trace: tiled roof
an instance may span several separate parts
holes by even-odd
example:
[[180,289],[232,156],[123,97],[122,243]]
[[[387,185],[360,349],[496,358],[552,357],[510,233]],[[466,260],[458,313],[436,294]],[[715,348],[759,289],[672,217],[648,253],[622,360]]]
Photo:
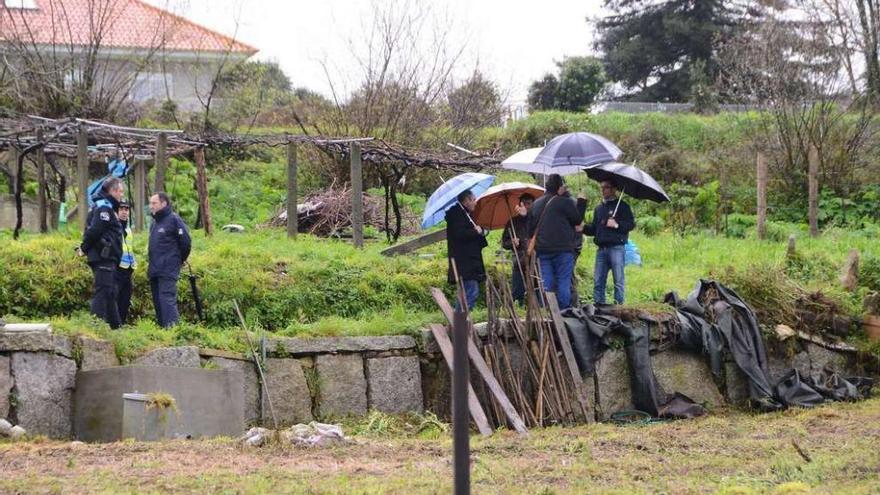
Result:
[[[229,52],[250,55],[257,53],[257,49],[164,10],[138,0],[32,0],[28,2],[37,5],[35,9],[5,7],[5,0],[0,0],[0,40],[16,37],[20,40],[48,45],[90,45],[94,32],[103,33],[101,47],[142,49],[163,46],[166,51],[209,52]],[[91,25],[101,26],[92,30]]]

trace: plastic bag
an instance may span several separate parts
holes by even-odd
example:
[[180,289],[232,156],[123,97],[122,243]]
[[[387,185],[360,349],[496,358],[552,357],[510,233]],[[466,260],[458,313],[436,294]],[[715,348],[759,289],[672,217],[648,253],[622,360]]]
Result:
[[642,266],[642,261],[638,247],[632,240],[628,240],[625,246],[625,265],[631,265]]

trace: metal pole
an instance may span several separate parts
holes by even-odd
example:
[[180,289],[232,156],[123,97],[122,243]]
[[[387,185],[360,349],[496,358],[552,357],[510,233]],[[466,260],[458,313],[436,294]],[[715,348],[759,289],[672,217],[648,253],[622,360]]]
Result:
[[467,311],[456,311],[454,315],[453,336],[453,380],[452,393],[453,415],[453,428],[454,494],[459,495],[468,495],[470,491],[470,469],[469,428],[468,389],[470,370],[468,354],[469,326],[468,315]]

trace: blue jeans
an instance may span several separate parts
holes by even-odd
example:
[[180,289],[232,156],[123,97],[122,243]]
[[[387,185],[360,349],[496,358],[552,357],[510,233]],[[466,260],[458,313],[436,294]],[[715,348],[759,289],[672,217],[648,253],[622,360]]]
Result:
[[616,304],[623,304],[625,299],[625,281],[624,277],[625,255],[625,245],[616,245],[618,246],[599,247],[596,254],[594,270],[594,304],[605,304],[606,298],[606,284],[608,272],[611,270],[614,282],[614,299]]
[[571,306],[571,284],[575,258],[573,252],[561,252],[557,253],[538,253],[538,257],[544,289],[549,292],[555,292],[560,308],[565,309]]
[[[479,294],[479,282],[476,280],[462,280],[462,284],[464,288],[466,301],[468,309],[469,310],[473,309],[477,298]],[[456,297],[455,311],[460,311],[461,309],[459,299],[460,298]]]

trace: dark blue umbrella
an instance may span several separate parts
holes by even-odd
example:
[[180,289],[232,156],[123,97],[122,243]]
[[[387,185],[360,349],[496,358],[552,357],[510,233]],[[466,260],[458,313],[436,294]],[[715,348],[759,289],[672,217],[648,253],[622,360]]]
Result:
[[671,200],[656,180],[647,173],[635,166],[623,163],[611,162],[593,166],[584,170],[590,178],[599,182],[610,180],[621,193],[614,211],[615,215],[623,193],[637,199],[645,199],[660,203]]
[[446,211],[458,202],[457,196],[463,192],[469,190],[478,197],[488,189],[494,181],[494,176],[480,173],[468,172],[451,178],[443,183],[431,196],[426,205],[421,226],[423,230],[429,228],[444,220]]
[[574,166],[589,167],[601,163],[612,162],[622,155],[622,151],[613,143],[602,136],[585,132],[576,132],[557,136],[551,140],[535,158],[534,163],[550,167],[552,172],[552,167],[563,167]]

